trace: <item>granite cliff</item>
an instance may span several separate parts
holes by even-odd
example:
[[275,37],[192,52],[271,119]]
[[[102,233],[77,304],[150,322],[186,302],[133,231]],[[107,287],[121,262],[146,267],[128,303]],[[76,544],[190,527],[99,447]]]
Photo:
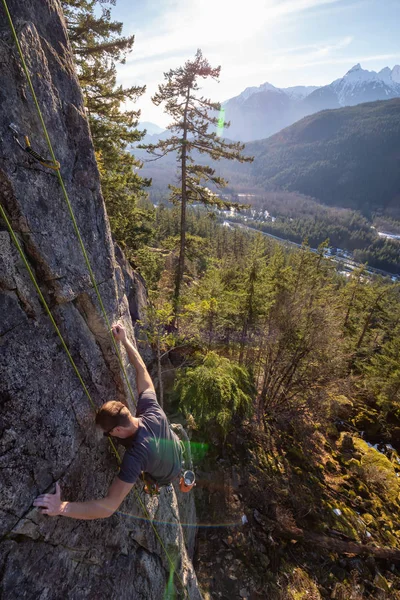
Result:
[[[84,521],[45,517],[32,508],[33,499],[42,492],[53,492],[55,481],[60,481],[65,499],[82,500],[103,496],[118,468],[106,440],[96,432],[93,411],[12,242],[4,222],[0,223],[0,596],[5,599],[100,599],[104,598],[160,600],[166,592],[170,568],[165,553],[132,492],[116,514],[106,520]],[[42,155],[48,155],[43,132],[2,6],[0,6],[0,199],[49,306],[97,407],[109,399],[124,400],[133,408],[86,267],[55,172],[40,165],[19,147],[9,126],[12,122]],[[120,318],[133,335],[133,320],[142,314],[146,297],[141,279],[132,272],[119,249],[114,249],[99,182],[99,177],[82,99],[59,2],[52,0],[8,0],[9,7],[64,180],[110,322]],[[194,527],[184,537],[181,522],[195,522],[193,498],[162,492],[159,497],[145,496],[139,484],[138,490],[185,587],[185,592],[176,578],[176,595],[201,599],[190,557],[194,547]],[[127,367],[128,377],[134,380],[132,368]]]

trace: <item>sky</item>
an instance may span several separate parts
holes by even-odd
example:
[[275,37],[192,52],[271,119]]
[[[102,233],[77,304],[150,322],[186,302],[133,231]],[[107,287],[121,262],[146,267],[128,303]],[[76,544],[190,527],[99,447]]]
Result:
[[221,65],[220,82],[203,82],[201,94],[210,99],[221,102],[239,94],[246,88],[268,82],[280,88],[298,85],[325,85],[342,76],[357,63],[367,70],[377,70],[400,63],[400,0],[244,0],[122,0],[118,0],[112,11],[113,19],[124,22],[123,35],[135,34],[135,44],[124,65],[118,65],[118,81],[125,86],[146,85],[146,93],[134,105],[142,110],[140,121],[149,121],[164,127],[170,122],[163,109],[152,104],[151,97],[164,80],[164,72],[177,67],[194,58],[196,50],[200,48],[213,67]]

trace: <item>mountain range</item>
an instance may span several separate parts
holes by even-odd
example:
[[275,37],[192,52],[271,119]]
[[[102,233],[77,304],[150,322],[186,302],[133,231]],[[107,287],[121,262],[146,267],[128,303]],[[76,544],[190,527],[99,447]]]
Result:
[[[246,89],[238,96],[224,103],[226,120],[232,119],[232,126],[224,132],[224,137],[246,141],[245,154],[255,157],[253,163],[245,165],[220,161],[212,165],[220,176],[227,178],[231,192],[242,192],[255,186],[259,191],[283,189],[300,192],[328,204],[356,209],[367,215],[381,213],[400,220],[400,167],[399,158],[400,138],[400,65],[391,69],[387,67],[378,72],[364,70],[358,63],[341,78],[323,87],[302,86],[279,89],[268,83]],[[153,179],[152,196],[159,198],[165,197],[168,185],[176,177],[176,155],[169,155],[157,161],[146,162],[149,157],[145,151],[134,149],[135,154],[144,161],[143,176]],[[169,136],[169,130],[159,134],[146,136],[145,141],[156,143],[161,138]],[[204,163],[204,157],[196,155],[195,160]]]
[[[245,154],[254,157],[254,162],[241,164],[234,161],[224,161],[210,162],[201,155],[196,155],[195,160],[202,164],[211,164],[219,176],[225,177],[229,181],[228,193],[248,193],[249,189],[260,195],[265,191],[288,190],[310,196],[326,204],[358,210],[367,216],[378,213],[400,220],[400,97],[391,100],[373,102],[331,110],[325,110],[306,117],[268,138],[246,143]],[[168,193],[168,184],[176,180],[176,155],[170,154],[157,161],[145,163],[141,173],[145,177],[153,179],[152,198],[158,200],[166,197]],[[146,154],[142,150],[139,158],[146,159]]]
[[299,192],[327,204],[357,210],[369,217],[373,214],[381,214],[400,220],[400,97],[391,100],[366,103],[355,106],[323,111],[306,117],[269,138],[246,144],[246,154],[255,157],[252,164],[239,164],[223,160],[214,164],[218,173],[229,181],[229,188],[233,191],[243,191],[251,185],[265,191],[284,190]]
[[143,121],[144,122],[140,122],[137,128],[138,130],[144,132],[142,131],[146,130],[146,134],[151,136],[154,135],[158,135],[162,133],[165,129],[151,122]]
[[357,64],[353,67],[342,77],[325,86],[320,87],[310,86],[300,86],[285,88],[278,88],[269,83],[265,83],[258,87],[248,87],[239,95],[224,102],[225,120],[231,122],[231,126],[225,133],[226,137],[244,142],[266,138],[306,116],[327,109],[332,109],[379,100],[383,100],[400,97],[400,66],[396,65],[393,69],[386,67],[378,72],[362,69],[361,65]]
[[[240,94],[222,103],[225,113],[225,120],[231,122],[231,126],[223,133],[227,138],[244,142],[267,138],[304,117],[326,109],[332,109],[356,105],[362,103],[400,97],[400,64],[392,68],[386,67],[378,72],[365,70],[357,63],[342,77],[325,86],[296,86],[279,88],[267,82],[259,86],[248,87]],[[169,132],[163,132],[161,128],[151,123],[141,123],[139,128],[148,130],[142,143],[157,143],[159,138],[168,137]]]

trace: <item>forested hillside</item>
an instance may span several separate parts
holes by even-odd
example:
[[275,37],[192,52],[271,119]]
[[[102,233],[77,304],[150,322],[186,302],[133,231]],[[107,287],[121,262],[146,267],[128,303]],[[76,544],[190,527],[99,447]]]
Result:
[[[252,225],[263,231],[301,244],[306,238],[314,248],[327,239],[331,245],[351,252],[355,260],[397,275],[400,271],[400,242],[377,235],[379,231],[397,232],[400,211],[400,99],[334,110],[324,111],[300,121],[268,139],[246,144],[245,152],[254,158],[254,162],[234,165],[223,160],[211,162],[217,173],[229,181],[226,198],[235,199],[238,193],[247,196],[245,200],[263,212],[267,209],[274,219],[262,219]],[[170,155],[154,162],[145,162],[142,173],[152,178],[151,197],[154,203],[168,199],[168,184],[173,180],[177,155]],[[197,155],[195,159],[204,164],[204,158]],[[141,156],[147,161],[143,150]],[[292,192],[285,195],[284,190]]]
[[223,166],[222,173],[238,188],[248,185],[249,181],[263,189],[282,188],[303,193],[331,205],[355,209],[368,216],[375,212],[400,219],[400,98],[387,101],[370,103],[336,110],[327,110],[305,118],[268,139],[246,144],[246,151],[255,158],[253,164],[241,166],[234,170],[228,170],[228,166]]
[[[256,189],[258,193],[279,189],[298,191],[329,205],[356,209],[369,218],[373,212],[400,219],[400,156],[398,150],[400,146],[400,98],[332,110],[326,110],[305,118],[267,139],[246,144],[246,153],[254,158],[253,164],[231,165],[222,161],[214,164],[219,174],[229,180],[232,191],[248,193]],[[170,156],[154,163],[145,163],[142,173],[152,178],[156,190],[165,194],[168,179],[173,177],[174,161]],[[224,133],[229,137],[229,128]]]
[[[200,525],[197,567],[200,580],[212,597],[230,591],[234,598],[242,590],[252,590],[255,599],[295,600],[302,597],[322,598],[399,599],[400,572],[395,565],[400,557],[399,483],[400,417],[399,409],[400,311],[399,286],[368,276],[361,267],[347,279],[336,272],[335,264],[323,257],[324,247],[316,254],[307,249],[285,250],[275,242],[249,232],[223,227],[198,208],[188,213],[187,256],[179,331],[171,330],[174,277],[179,235],[178,209],[159,206],[155,215],[153,247],[141,250],[142,272],[150,285],[154,306],[149,316],[154,348],[160,348],[160,369],[165,375],[163,397],[171,408],[182,411],[191,430],[200,479],[197,492]],[[222,569],[217,579],[210,570],[210,555],[217,556]],[[221,538],[207,527],[225,523]],[[176,375],[171,379],[171,361]],[[249,524],[241,526],[244,514]]]
[[[342,255],[360,264],[367,263],[369,267],[376,268],[394,276],[400,275],[400,241],[398,233],[400,222],[392,219],[375,216],[370,221],[358,211],[325,205],[299,193],[281,192],[265,192],[259,195],[250,196],[251,208],[223,217],[240,226],[249,226],[270,235],[299,244],[305,241],[314,249],[328,240],[332,255]],[[390,231],[392,235],[381,232]]]

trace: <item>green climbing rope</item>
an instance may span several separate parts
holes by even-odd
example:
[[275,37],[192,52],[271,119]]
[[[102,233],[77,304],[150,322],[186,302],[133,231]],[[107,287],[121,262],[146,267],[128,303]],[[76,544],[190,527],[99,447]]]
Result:
[[[11,237],[24,264],[26,268],[43,306],[52,323],[73,368],[93,409],[96,411],[96,406],[73,358],[59,329],[50,309],[43,295],[30,266],[23,250],[16,235],[4,210],[4,209],[0,203],[0,213],[9,231]],[[118,452],[111,438],[109,438],[110,444],[120,464],[121,461]]]

